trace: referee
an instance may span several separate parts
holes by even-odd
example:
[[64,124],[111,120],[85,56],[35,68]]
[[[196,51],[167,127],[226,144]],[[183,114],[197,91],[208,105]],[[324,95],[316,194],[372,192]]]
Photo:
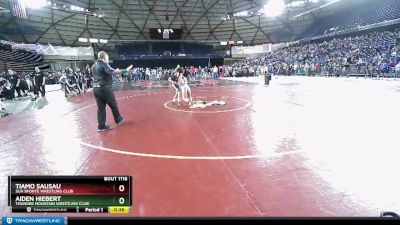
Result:
[[[94,63],[92,67],[92,71],[94,78],[93,87],[93,91],[96,101],[98,109],[97,113],[98,125],[98,131],[105,131],[110,129],[111,127],[106,124],[106,104],[111,108],[113,114],[114,120],[117,125],[121,124],[124,120],[119,111],[116,99],[112,89],[113,79],[113,75],[122,72],[114,69],[109,65],[109,57],[107,53],[101,50],[98,54],[98,60]],[[131,66],[126,69],[130,71]]]

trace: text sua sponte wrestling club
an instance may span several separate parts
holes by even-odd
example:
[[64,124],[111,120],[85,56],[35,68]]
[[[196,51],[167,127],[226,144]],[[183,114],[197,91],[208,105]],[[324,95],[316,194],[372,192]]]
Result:
[[[62,200],[63,196],[51,195],[47,196],[45,195],[35,196],[25,195],[15,196],[14,202],[16,206],[85,206],[89,205],[89,202],[76,202],[64,201]],[[15,193],[18,194],[73,194],[75,190],[71,189],[62,189],[62,184],[15,184]]]
[[16,186],[15,193],[18,194],[73,194],[75,190],[71,189],[62,189],[62,184],[15,184]]

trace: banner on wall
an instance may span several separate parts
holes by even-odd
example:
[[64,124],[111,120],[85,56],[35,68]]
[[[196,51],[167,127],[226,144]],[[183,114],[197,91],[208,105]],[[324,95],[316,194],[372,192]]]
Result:
[[45,59],[52,60],[93,60],[95,59],[94,55],[94,51],[92,46],[82,47],[72,47],[58,46],[54,46],[50,44],[46,45],[34,44],[13,44],[13,49],[24,49],[28,50],[35,51],[40,54],[43,54]]

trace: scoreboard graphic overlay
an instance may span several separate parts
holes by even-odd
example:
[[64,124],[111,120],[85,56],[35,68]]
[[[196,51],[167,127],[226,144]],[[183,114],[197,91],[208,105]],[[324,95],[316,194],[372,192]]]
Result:
[[38,212],[55,213],[128,213],[132,203],[132,176],[119,176],[8,176],[8,182],[9,191],[8,200],[8,204],[11,208],[11,211],[17,213],[40,213]]

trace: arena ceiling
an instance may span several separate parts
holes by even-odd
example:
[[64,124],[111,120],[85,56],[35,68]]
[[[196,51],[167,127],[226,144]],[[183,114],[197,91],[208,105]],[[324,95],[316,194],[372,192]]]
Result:
[[[96,44],[100,48],[111,48],[116,44],[126,43],[150,39],[149,28],[175,28],[183,30],[182,39],[188,41],[217,43],[221,41],[226,41],[230,39],[241,40],[247,45],[284,42],[293,40],[317,19],[334,12],[335,7],[338,8],[340,4],[333,4],[328,7],[323,7],[330,3],[341,0],[301,0],[305,4],[288,8],[282,15],[275,17],[269,17],[259,11],[270,1],[280,1],[278,0],[77,0],[59,1],[53,0],[47,3],[55,4],[59,6],[63,4],[67,7],[74,6],[78,11],[64,11],[45,6],[34,9],[26,7],[26,18],[20,18],[13,15],[13,4],[18,0],[0,0],[0,27],[1,31],[0,37],[8,40],[27,43],[38,43],[58,45],[77,46],[85,44],[79,42],[79,37],[104,39],[108,40],[108,44]],[[83,15],[78,7],[93,12],[105,14],[103,16],[95,16]],[[296,5],[299,0],[284,0],[286,4]],[[239,16],[235,14],[245,12],[252,15]],[[28,0],[30,4],[37,0]],[[295,16],[310,11],[301,16]]]

